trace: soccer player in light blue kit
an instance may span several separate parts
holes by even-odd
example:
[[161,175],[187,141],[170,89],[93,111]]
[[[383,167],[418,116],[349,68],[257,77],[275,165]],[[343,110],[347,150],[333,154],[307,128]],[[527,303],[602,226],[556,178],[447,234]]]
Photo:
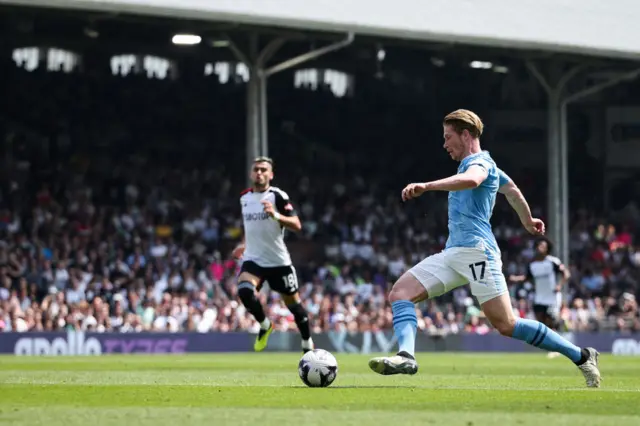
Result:
[[601,379],[598,367],[598,352],[592,348],[579,348],[540,322],[515,317],[502,268],[501,255],[490,225],[490,221],[497,194],[502,193],[518,215],[521,222],[528,232],[534,235],[544,235],[545,226],[542,220],[533,218],[527,202],[517,186],[495,163],[487,151],[481,151],[479,138],[485,126],[476,114],[467,110],[457,110],[444,118],[444,147],[453,159],[460,162],[457,175],[436,181],[410,184],[401,192],[404,201],[418,197],[426,191],[448,191],[448,219],[449,237],[444,250],[421,261],[397,280],[388,296],[392,305],[394,330],[398,339],[399,351],[396,356],[372,358],[369,362],[370,369],[380,374],[415,374],[419,368],[414,357],[417,322],[415,303],[439,296],[469,282],[472,294],[477,298],[488,320],[502,335],[523,341],[544,350],[560,353],[570,359],[581,371],[588,387],[599,387]]

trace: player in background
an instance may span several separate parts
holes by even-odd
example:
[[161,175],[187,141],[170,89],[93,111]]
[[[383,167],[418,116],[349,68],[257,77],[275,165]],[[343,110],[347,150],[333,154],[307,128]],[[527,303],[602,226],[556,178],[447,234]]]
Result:
[[284,240],[284,232],[285,228],[298,233],[302,228],[300,220],[286,193],[278,188],[271,186],[273,176],[273,161],[267,157],[259,157],[254,160],[251,172],[252,187],[242,192],[240,199],[244,228],[244,239],[233,251],[233,256],[237,259],[242,259],[241,271],[238,278],[238,295],[246,308],[260,324],[260,330],[254,345],[255,352],[265,350],[270,335],[274,329],[272,322],[266,317],[263,307],[255,294],[266,280],[272,290],[278,292],[294,317],[302,338],[302,351],[306,352],[314,348],[307,313],[301,303],[296,272]]
[[[526,275],[513,275],[509,277],[510,281],[515,282],[520,282],[529,281],[534,287],[534,301],[533,310],[537,321],[544,323],[548,327],[556,331],[559,329],[560,321],[559,315],[562,302],[562,287],[567,283],[570,278],[570,272],[558,258],[551,255],[553,247],[550,241],[543,237],[539,237],[534,244],[535,256],[528,266]],[[548,356],[552,358],[561,354],[555,352],[549,352]]]
[[600,373],[598,369],[598,352],[592,348],[579,348],[540,322],[515,317],[502,268],[501,255],[490,224],[490,220],[498,191],[503,194],[516,212],[527,231],[534,235],[544,235],[545,227],[541,220],[532,217],[530,209],[522,193],[512,180],[498,168],[488,152],[481,150],[479,138],[483,130],[483,123],[475,113],[467,110],[458,110],[444,117],[444,147],[454,160],[460,162],[457,174],[444,179],[423,183],[413,183],[404,188],[401,195],[404,201],[418,197],[428,191],[448,191],[448,220],[449,236],[444,250],[421,261],[396,281],[389,295],[392,307],[394,331],[398,339],[399,351],[396,356],[372,358],[369,363],[371,369],[380,374],[415,374],[419,368],[414,357],[417,322],[414,304],[425,299],[434,298],[470,282],[471,292],[478,300],[488,320],[502,335],[523,341],[538,348],[561,353],[577,365],[585,378],[588,387],[600,386]]

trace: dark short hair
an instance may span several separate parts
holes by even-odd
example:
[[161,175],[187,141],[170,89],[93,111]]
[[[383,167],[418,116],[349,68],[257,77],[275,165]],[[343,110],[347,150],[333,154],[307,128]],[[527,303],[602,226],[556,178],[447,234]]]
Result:
[[535,239],[534,246],[536,249],[541,242],[546,242],[547,244],[548,249],[547,250],[547,254],[551,254],[553,250],[553,243],[546,237],[539,237]]
[[269,164],[273,167],[274,165],[273,159],[269,157],[265,156],[259,156],[255,158],[253,162],[254,164],[258,163],[265,162]]

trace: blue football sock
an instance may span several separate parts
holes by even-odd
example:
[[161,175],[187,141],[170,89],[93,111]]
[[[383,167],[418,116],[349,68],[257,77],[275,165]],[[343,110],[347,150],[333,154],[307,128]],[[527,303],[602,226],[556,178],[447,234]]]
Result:
[[581,360],[581,349],[573,344],[545,325],[537,321],[526,319],[517,319],[513,332],[512,337],[525,342],[536,347],[552,352],[557,352],[563,354],[575,363]]
[[397,337],[399,346],[399,352],[406,352],[414,356],[415,348],[415,338],[417,327],[417,317],[415,311],[415,306],[413,302],[409,301],[397,301],[392,302],[393,320],[394,332]]

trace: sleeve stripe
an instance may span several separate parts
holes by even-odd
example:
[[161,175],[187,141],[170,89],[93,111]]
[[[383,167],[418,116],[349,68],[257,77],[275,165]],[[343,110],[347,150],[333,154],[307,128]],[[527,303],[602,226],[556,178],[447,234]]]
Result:
[[289,197],[288,194],[279,188],[275,187],[271,187],[270,189],[272,190],[274,194],[280,195],[281,198],[286,201],[289,201]]
[[468,166],[468,168],[472,166],[477,165],[481,167],[487,171],[490,171],[491,166],[485,162],[473,161],[475,162],[471,162]]

